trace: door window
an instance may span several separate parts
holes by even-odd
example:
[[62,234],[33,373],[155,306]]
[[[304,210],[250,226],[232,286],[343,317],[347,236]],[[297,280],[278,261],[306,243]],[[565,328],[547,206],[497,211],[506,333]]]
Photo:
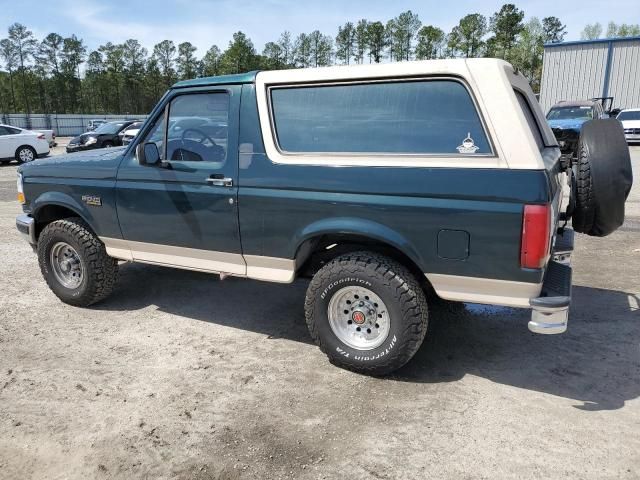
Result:
[[228,149],[229,94],[221,93],[188,94],[179,96],[173,99],[169,107],[169,117],[167,134],[166,159],[170,161],[215,162],[222,165],[226,162]]

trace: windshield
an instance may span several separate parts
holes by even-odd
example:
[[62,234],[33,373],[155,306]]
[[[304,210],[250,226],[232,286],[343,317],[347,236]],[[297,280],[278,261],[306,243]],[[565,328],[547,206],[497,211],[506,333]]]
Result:
[[620,113],[617,117],[617,119],[622,121],[625,120],[640,120],[640,110],[638,111],[624,111]]
[[115,122],[113,123],[106,123],[99,126],[95,131],[95,133],[100,134],[115,134],[124,126],[124,122],[117,123],[119,122]]
[[593,112],[592,107],[586,106],[569,106],[565,107],[556,107],[551,109],[547,115],[547,120],[581,119],[585,119],[588,120],[593,118]]

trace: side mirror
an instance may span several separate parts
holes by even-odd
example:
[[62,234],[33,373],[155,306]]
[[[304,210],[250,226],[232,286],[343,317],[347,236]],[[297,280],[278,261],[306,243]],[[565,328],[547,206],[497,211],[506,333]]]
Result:
[[140,165],[157,165],[160,161],[160,157],[158,149],[156,144],[152,142],[137,145],[136,154],[137,158]]

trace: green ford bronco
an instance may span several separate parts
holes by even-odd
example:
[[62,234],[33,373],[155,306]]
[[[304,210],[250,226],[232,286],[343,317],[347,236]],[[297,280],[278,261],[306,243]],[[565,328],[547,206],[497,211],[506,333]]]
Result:
[[574,231],[602,237],[617,229],[624,221],[624,204],[632,183],[629,153],[620,124],[615,120],[592,120],[583,127],[576,156],[564,158],[526,79],[502,60],[462,59],[262,72],[177,82],[154,108],[135,141],[126,147],[75,153],[21,165],[16,186],[25,213],[17,218],[17,226],[37,252],[43,277],[62,302],[85,307],[105,299],[113,290],[121,260],[285,283],[311,275],[305,302],[306,321],[312,337],[333,363],[360,372],[382,375],[401,367],[415,354],[427,333],[429,302],[438,299],[531,308],[530,330],[539,333],[561,333],[566,329],[571,295],[571,255]]

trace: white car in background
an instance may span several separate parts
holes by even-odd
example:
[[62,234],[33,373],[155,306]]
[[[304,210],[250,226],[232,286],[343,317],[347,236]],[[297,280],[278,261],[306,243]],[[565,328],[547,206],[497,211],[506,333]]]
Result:
[[635,142],[640,142],[640,109],[624,109],[616,117],[622,124],[624,131],[625,137],[628,143]]
[[127,129],[120,133],[122,145],[127,145],[132,142],[134,138],[135,138],[144,122],[140,121],[141,122],[136,122],[130,125]]
[[15,159],[20,163],[29,162],[39,157],[45,156],[49,154],[49,143],[46,139],[43,133],[31,131],[7,125],[0,124],[0,163],[6,164]]

